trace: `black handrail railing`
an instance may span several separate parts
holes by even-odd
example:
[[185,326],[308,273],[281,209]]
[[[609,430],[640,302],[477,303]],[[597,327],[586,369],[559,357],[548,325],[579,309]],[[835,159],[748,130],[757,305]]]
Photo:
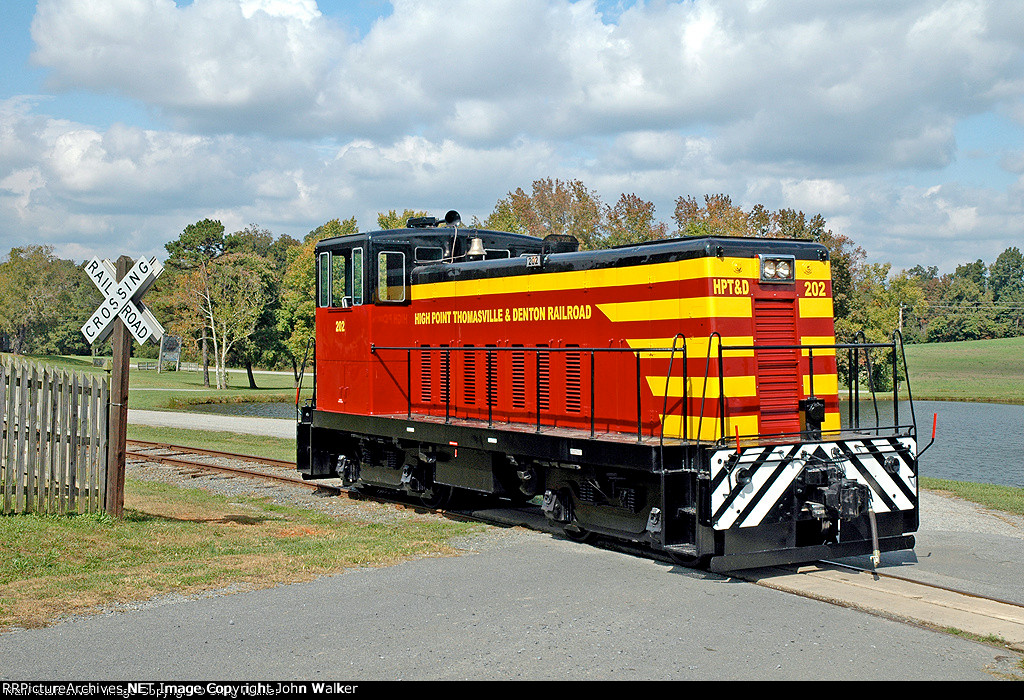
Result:
[[[637,438],[638,442],[643,440],[642,379],[640,360],[643,353],[675,353],[677,347],[615,348],[601,348],[574,346],[559,347],[539,346],[534,347],[524,346],[381,346],[370,344],[371,355],[386,351],[404,351],[406,355],[406,382],[407,416],[412,417],[412,389],[411,380],[412,352],[436,352],[443,353],[442,357],[448,357],[451,352],[485,352],[487,357],[486,364],[486,392],[489,427],[493,426],[493,412],[496,392],[495,379],[491,360],[492,352],[533,352],[535,356],[535,413],[536,433],[541,431],[540,357],[553,353],[575,353],[588,354],[590,358],[590,433],[593,438],[596,434],[594,402],[596,394],[596,355],[600,353],[633,353],[636,358],[635,386]],[[450,363],[446,362],[442,366],[449,368],[445,373],[445,422],[450,423],[451,379]]]
[[[676,333],[671,347],[620,348],[526,346],[378,346],[371,343],[370,352],[401,351],[406,353],[406,383],[407,417],[412,418],[412,353],[442,353],[442,368],[445,385],[442,390],[445,401],[445,423],[451,422],[451,352],[486,352],[486,394],[488,427],[493,426],[496,397],[496,353],[506,352],[535,353],[534,419],[536,432],[541,432],[542,421],[541,396],[541,358],[556,353],[577,353],[589,355],[590,387],[590,437],[596,436],[596,356],[600,353],[632,353],[635,357],[636,440],[643,441],[643,421],[641,357],[646,353],[668,353],[669,361],[658,444],[663,447],[669,390],[676,355],[680,348],[678,341],[682,338],[683,388],[681,407],[682,441],[689,441],[689,381],[687,345],[685,336]],[[906,360],[901,336],[896,332],[891,343],[869,343],[865,342],[820,344],[768,345],[726,345],[718,331],[708,335],[708,347],[697,429],[696,440],[701,440],[705,404],[713,345],[717,344],[719,423],[718,444],[732,438],[725,433],[728,415],[725,386],[724,357],[727,352],[744,351],[798,350],[807,352],[810,395],[814,395],[814,350],[847,350],[849,355],[850,430],[866,430],[860,426],[859,397],[859,369],[861,351],[868,370],[868,384],[876,414],[874,432],[909,429],[916,439],[916,422],[908,378],[906,382],[911,404],[911,424],[900,425],[898,417],[898,351],[902,353],[904,368],[906,372]],[[894,421],[892,426],[880,426],[870,353],[872,349],[887,349],[893,352],[893,387]],[[769,435],[760,433],[737,436],[747,439],[802,437],[803,433],[777,433]]]
[[[878,434],[883,430],[897,431],[908,428],[915,440],[917,435],[916,418],[914,411],[901,335],[895,330],[891,343],[872,343],[864,342],[823,344],[767,345],[719,345],[719,367],[721,368],[725,352],[732,351],[795,350],[808,351],[808,372],[810,379],[809,393],[813,396],[813,350],[847,350],[849,359],[848,378],[851,430],[873,430],[860,426],[859,399],[859,378],[860,352],[863,351],[868,377],[868,388],[871,395],[876,417],[874,431]],[[871,349],[887,349],[892,351],[893,363],[893,425],[881,427],[870,356]],[[898,366],[897,351],[902,354],[910,404],[912,423],[901,426],[898,416]],[[723,410],[720,417],[722,428],[718,443],[732,439],[724,432],[725,421],[724,404],[720,404]],[[801,433],[781,433],[769,435],[774,438],[796,435]],[[757,439],[769,436],[759,434],[740,436],[746,438]],[[856,337],[864,337],[863,331],[858,331]],[[720,370],[720,386],[722,381]]]

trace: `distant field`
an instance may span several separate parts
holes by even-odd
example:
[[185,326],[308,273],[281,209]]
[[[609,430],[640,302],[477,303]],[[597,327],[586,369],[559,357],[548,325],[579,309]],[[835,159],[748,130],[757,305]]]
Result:
[[1024,337],[1014,338],[914,345],[906,345],[906,355],[914,399],[972,401],[1024,404]]
[[[157,410],[188,410],[191,405],[203,403],[260,402],[293,402],[295,398],[294,382],[290,373],[256,373],[257,390],[249,389],[245,370],[229,370],[229,388],[225,390],[204,387],[202,372],[140,370],[136,368],[136,361],[133,357],[130,379],[129,407],[134,409]],[[48,356],[19,356],[18,359],[71,371],[103,374],[104,368],[93,366],[92,357]],[[312,381],[310,368],[306,367],[302,398],[307,398],[311,393]],[[215,385],[215,377],[211,367],[211,383]],[[2,357],[13,357],[9,354],[1,353]]]

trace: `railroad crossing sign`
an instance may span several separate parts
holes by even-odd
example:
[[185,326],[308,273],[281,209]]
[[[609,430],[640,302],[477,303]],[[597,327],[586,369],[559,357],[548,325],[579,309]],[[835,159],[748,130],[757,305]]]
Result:
[[115,267],[108,261],[93,257],[84,269],[106,298],[80,330],[90,343],[102,342],[109,336],[116,318],[120,317],[126,328],[140,345],[152,338],[159,341],[165,330],[152,314],[141,302],[140,298],[164,270],[164,266],[155,258],[147,259],[142,256],[118,283]]

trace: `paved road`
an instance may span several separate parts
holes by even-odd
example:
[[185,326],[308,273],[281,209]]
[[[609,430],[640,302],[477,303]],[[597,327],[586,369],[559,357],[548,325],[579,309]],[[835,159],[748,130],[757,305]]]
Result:
[[269,418],[229,416],[223,415],[129,409],[128,420],[130,424],[172,427],[181,429],[223,431],[288,438],[296,438],[296,424],[294,420]]
[[358,570],[308,583],[195,600],[167,599],[140,609],[78,619],[47,629],[17,631],[0,636],[0,679],[238,680],[557,679],[561,680],[866,679],[979,680],[993,677],[986,669],[1008,668],[998,649],[725,578],[582,546],[543,534],[508,529],[472,541],[473,552],[460,557],[419,560],[387,568]]

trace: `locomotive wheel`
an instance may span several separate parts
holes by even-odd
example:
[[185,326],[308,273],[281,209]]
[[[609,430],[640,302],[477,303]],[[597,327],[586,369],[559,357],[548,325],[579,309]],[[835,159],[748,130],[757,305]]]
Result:
[[431,488],[423,492],[420,496],[421,503],[428,508],[435,509],[443,508],[450,503],[453,495],[453,491],[452,487],[439,484],[434,484]]
[[677,565],[687,568],[702,568],[703,562],[701,557],[682,554],[673,552],[669,554],[669,558]]
[[595,538],[595,534],[582,528],[575,524],[568,524],[563,527],[563,533],[570,539],[576,542],[582,543],[586,543],[591,541]]

